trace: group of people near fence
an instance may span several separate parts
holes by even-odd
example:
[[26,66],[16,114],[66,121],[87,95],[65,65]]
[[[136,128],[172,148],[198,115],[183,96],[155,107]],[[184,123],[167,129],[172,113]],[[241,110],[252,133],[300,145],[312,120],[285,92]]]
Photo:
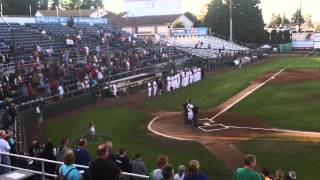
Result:
[[186,87],[195,82],[197,82],[201,80],[202,78],[202,72],[201,68],[195,67],[191,68],[187,68],[184,70],[171,75],[167,76],[167,91],[169,92],[173,91],[182,87]]
[[[193,83],[200,81],[202,78],[202,72],[201,68],[195,67],[191,68],[186,68],[182,71],[178,71],[177,73],[173,73],[167,76],[166,81],[166,88],[167,92],[172,92],[182,87],[186,87]],[[164,90],[163,86],[163,82],[158,79],[153,79],[147,83],[148,97],[151,97],[155,96],[160,95],[162,94]]]
[[183,104],[184,120],[185,125],[192,126],[190,127],[198,128],[198,121],[199,107],[197,105],[193,104],[191,100],[187,100],[186,103]]
[[[180,165],[175,174],[173,166],[170,163],[168,156],[164,155],[159,155],[156,161],[157,168],[149,171],[143,159],[143,155],[139,152],[134,155],[132,159],[128,156],[126,148],[121,147],[118,152],[113,152],[113,145],[111,141],[108,141],[104,144],[97,145],[96,154],[96,158],[92,159],[90,154],[87,149],[87,142],[84,138],[79,140],[78,147],[70,148],[69,139],[67,138],[61,138],[61,144],[58,148],[54,148],[53,142],[50,139],[43,145],[34,140],[29,150],[30,156],[39,158],[43,158],[51,160],[56,160],[64,163],[61,165],[45,162],[44,165],[44,172],[52,174],[56,174],[59,180],[63,179],[66,180],[119,180],[142,180],[146,179],[153,180],[208,180],[208,177],[204,173],[200,171],[200,162],[197,160],[190,160],[187,167],[184,165]],[[39,171],[42,171],[41,166],[41,162],[35,161],[32,165],[31,169]],[[130,177],[125,175],[121,172],[136,174]],[[89,168],[76,167],[75,164],[79,165],[88,166]],[[55,178],[45,177],[48,179],[53,179]],[[145,177],[136,177],[140,175]]]
[[147,83],[148,91],[148,95],[149,99],[150,97],[154,97],[158,95],[162,95],[163,91],[163,82],[161,81],[157,78],[156,78],[152,80]]

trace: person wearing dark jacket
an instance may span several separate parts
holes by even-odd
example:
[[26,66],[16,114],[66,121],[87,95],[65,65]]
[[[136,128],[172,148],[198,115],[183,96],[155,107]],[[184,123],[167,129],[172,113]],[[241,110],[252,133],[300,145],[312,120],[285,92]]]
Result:
[[132,167],[130,162],[129,159],[126,154],[126,150],[125,148],[121,148],[116,156],[116,161],[115,161],[118,167],[124,172],[126,172],[131,173],[132,171]]
[[[146,166],[143,160],[142,159],[142,155],[139,153],[137,153],[135,157],[132,161],[131,163],[132,165],[132,173],[142,175],[146,175],[148,174]],[[143,180],[143,178],[133,177],[132,180]]]
[[192,160],[189,162],[189,166],[188,173],[184,176],[184,180],[208,180],[208,177],[199,171],[200,165],[198,160]]
[[89,171],[90,173],[91,180],[118,180],[121,172],[120,170],[114,162],[107,158],[108,156],[107,146],[104,144],[100,145],[99,144],[97,151],[97,159],[90,163]]
[[193,127],[198,128],[198,117],[199,107],[195,105],[193,109],[192,108],[193,112]]
[[188,124],[188,120],[187,116],[188,110],[187,111],[188,100],[183,104],[183,108],[184,120],[184,124],[187,125]]
[[[48,139],[48,140],[45,144],[43,152],[41,156],[42,158],[50,160],[56,161],[56,156],[54,154],[54,146],[51,139]],[[45,172],[52,174],[56,174],[56,165],[53,163],[44,163]],[[49,179],[53,179],[55,178],[49,177],[45,177]]]

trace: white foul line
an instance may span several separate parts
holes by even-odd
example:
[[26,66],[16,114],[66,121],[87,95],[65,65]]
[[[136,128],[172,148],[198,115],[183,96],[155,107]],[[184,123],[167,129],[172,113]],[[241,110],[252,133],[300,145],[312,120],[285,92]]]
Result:
[[241,97],[221,111],[213,117],[210,119],[208,120],[213,120],[228,110],[236,104],[238,103],[245,98],[251,94],[255,91],[260,88],[268,82],[275,78],[277,76],[285,70],[283,69],[281,69],[281,70],[265,81],[250,91],[245,94],[245,95]]
[[151,127],[154,121],[158,119],[160,117],[156,116],[158,117],[153,118],[148,125],[148,127],[149,131],[153,132],[153,133],[158,135],[164,137],[177,140],[186,141],[194,141],[193,139],[189,139],[174,137],[175,136],[166,135],[155,130]]

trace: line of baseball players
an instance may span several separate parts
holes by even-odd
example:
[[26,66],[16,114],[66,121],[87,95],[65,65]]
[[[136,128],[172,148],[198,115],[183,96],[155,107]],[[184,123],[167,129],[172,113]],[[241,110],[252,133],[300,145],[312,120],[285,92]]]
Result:
[[192,68],[187,68],[183,71],[176,73],[178,74],[172,75],[167,77],[167,91],[170,92],[180,88],[181,87],[186,87],[193,83],[201,80],[201,68],[194,67]]
[[[166,80],[167,82],[167,92],[171,92],[182,87],[186,87],[193,83],[201,80],[202,78],[202,72],[201,68],[195,67],[191,68],[187,68],[184,70],[171,75],[167,76]],[[163,87],[162,81],[158,80],[159,79],[155,79],[153,80],[148,82],[147,86],[148,88],[148,97],[156,96],[158,94],[162,95]]]

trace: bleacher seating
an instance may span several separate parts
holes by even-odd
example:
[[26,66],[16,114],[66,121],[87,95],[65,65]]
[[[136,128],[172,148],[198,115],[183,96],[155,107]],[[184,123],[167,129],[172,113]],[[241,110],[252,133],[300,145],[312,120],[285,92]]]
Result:
[[[222,51],[245,51],[249,49],[245,47],[213,36],[193,36],[191,37],[182,37],[168,38],[164,39],[165,42],[178,47],[185,51],[190,53],[193,55],[204,58],[215,58]],[[198,44],[202,43],[202,45]]]

